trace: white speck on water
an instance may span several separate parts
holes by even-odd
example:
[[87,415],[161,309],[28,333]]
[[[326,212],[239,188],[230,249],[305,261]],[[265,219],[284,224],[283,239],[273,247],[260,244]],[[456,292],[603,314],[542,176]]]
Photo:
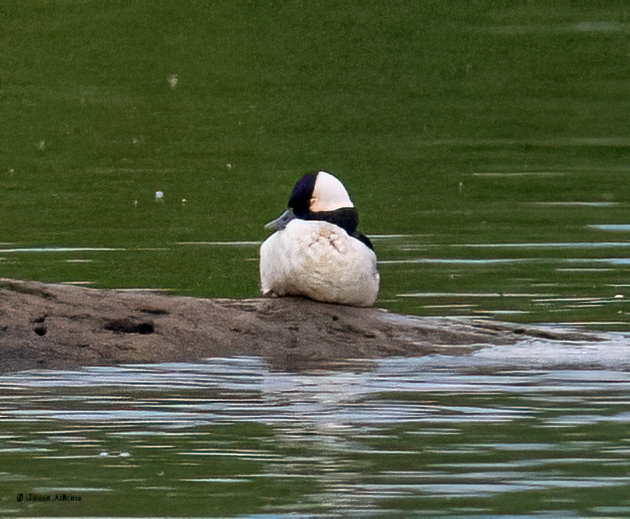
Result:
[[174,74],[172,74],[167,77],[167,80],[171,88],[174,89],[177,87],[179,80],[179,79],[178,75]]

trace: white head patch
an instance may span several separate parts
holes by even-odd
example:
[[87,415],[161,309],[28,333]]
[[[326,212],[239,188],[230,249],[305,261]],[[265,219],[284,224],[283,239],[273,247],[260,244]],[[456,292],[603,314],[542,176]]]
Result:
[[310,203],[310,212],[334,211],[341,208],[354,207],[346,190],[342,183],[336,177],[326,172],[322,171],[318,173]]

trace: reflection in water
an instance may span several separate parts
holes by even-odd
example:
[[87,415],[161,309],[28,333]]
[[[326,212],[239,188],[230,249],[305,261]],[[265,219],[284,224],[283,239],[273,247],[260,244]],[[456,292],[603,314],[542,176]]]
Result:
[[609,224],[605,225],[589,225],[589,227],[596,230],[611,231],[626,232],[630,231],[630,224]]
[[0,249],[0,252],[5,253],[52,253],[97,252],[123,251],[126,249],[118,248],[105,248],[83,247],[30,247],[26,248],[4,248]]
[[[396,516],[438,510],[456,515],[471,505],[468,517],[498,514],[588,513],[602,506],[627,506],[627,468],[630,379],[630,358],[625,337],[612,334],[609,342],[580,344],[528,341],[512,346],[483,348],[462,356],[433,355],[419,358],[339,362],[334,369],[290,373],[273,371],[259,358],[213,359],[197,364],[166,364],[84,369],[76,372],[36,371],[0,376],[0,415],[4,424],[0,447],[4,470],[1,476],[11,492],[80,494],[84,516],[98,503],[115,513],[134,515],[134,506],[123,502],[131,492],[138,507],[153,516],[167,516],[163,508],[177,504],[180,514],[193,515],[198,506],[205,510],[214,499],[220,506],[211,518],[230,514],[275,516],[279,513],[300,512],[313,517],[386,513]],[[227,490],[232,501],[220,501]],[[71,462],[72,472],[60,469]]]
[[[386,301],[395,310],[416,314],[517,320],[523,322],[555,323],[562,322],[596,328],[628,330],[628,319],[627,268],[630,261],[626,256],[630,242],[597,239],[590,241],[542,241],[452,242],[442,243],[438,237],[405,236],[400,235],[379,241],[379,264],[385,279],[393,279],[393,284],[404,289],[394,292]],[[588,226],[587,230],[621,230],[624,226]]]
[[[604,239],[611,231],[626,232],[626,224],[584,225],[590,240],[541,241],[517,240],[470,242],[437,235],[399,234],[372,236],[377,248],[380,269],[385,280],[377,305],[397,312],[421,315],[457,316],[544,323],[559,322],[578,324],[596,328],[630,330],[629,314],[628,249],[630,242]],[[258,241],[225,241],[221,242],[182,242],[158,249],[10,248],[0,249],[0,253],[7,253],[5,261],[11,261],[15,258],[37,258],[38,269],[62,263],[71,269],[83,269],[89,274],[107,264],[102,255],[110,254],[110,259],[126,253],[134,263],[138,256],[160,258],[166,255],[189,254],[205,262],[215,254],[227,254],[235,259],[240,275],[245,266],[256,271]],[[177,288],[151,284],[151,291],[181,291]],[[65,283],[90,285],[94,281],[79,278]],[[562,204],[550,203],[553,211],[570,210]],[[258,293],[247,292],[248,298]],[[234,284],[232,275],[228,284]],[[144,290],[139,287],[126,290]]]

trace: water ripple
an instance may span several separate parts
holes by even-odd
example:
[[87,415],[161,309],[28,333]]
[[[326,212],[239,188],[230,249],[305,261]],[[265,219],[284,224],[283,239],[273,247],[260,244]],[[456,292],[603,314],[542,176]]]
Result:
[[[43,495],[65,492],[88,502],[99,494],[120,498],[132,486],[135,498],[147,504],[162,494],[196,499],[229,491],[232,496],[250,495],[254,486],[282,488],[295,494],[291,510],[317,510],[317,517],[334,517],[341,510],[355,516],[393,514],[411,500],[424,510],[457,510],[455,500],[473,499],[489,508],[498,496],[520,496],[533,502],[551,499],[560,491],[568,504],[574,505],[593,489],[607,489],[608,495],[624,495],[630,481],[627,436],[630,372],[618,367],[629,363],[626,342],[582,345],[531,341],[508,347],[486,347],[462,356],[431,355],[423,357],[360,361],[340,365],[338,371],[274,372],[260,358],[210,359],[203,363],[84,368],[78,371],[33,371],[0,376],[0,416],[6,426],[0,440],[0,460],[6,460],[0,480],[16,492],[36,491]],[[61,468],[42,486],[38,475],[44,462]],[[84,481],[78,486],[61,467],[69,462]],[[284,510],[280,503],[267,505],[274,518]],[[17,456],[23,461],[18,465],[9,462]]]

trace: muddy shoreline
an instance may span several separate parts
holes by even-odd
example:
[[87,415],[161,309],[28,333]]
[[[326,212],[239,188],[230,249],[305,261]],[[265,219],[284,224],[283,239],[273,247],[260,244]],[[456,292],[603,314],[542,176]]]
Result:
[[127,363],[192,362],[206,358],[254,355],[263,357],[275,368],[289,370],[324,365],[337,359],[424,355],[437,353],[460,354],[488,345],[506,345],[529,339],[549,341],[594,341],[607,340],[603,333],[475,320],[404,316],[376,308],[361,308],[321,303],[299,298],[253,299],[242,300],[193,298],[142,292],[93,289],[69,285],[0,279],[0,373],[31,369],[73,369],[88,365],[112,365]]

